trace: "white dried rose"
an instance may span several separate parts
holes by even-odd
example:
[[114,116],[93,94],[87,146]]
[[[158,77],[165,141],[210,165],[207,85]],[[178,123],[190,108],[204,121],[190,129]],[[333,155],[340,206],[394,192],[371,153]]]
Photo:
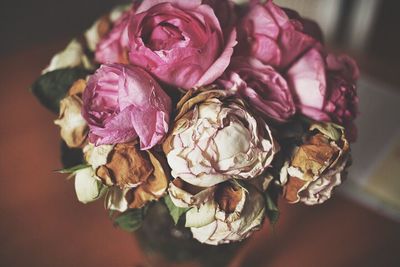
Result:
[[75,189],[78,200],[83,203],[88,203],[96,200],[102,197],[106,190],[99,178],[95,176],[93,169],[90,167],[86,167],[88,168],[81,169],[75,172]]
[[350,154],[350,148],[342,127],[332,124],[319,123],[311,125],[310,130],[306,135],[302,144],[294,149],[290,160],[286,161],[281,170],[280,177],[280,182],[283,186],[283,197],[290,203],[295,203],[300,202],[309,205],[321,204],[331,197],[332,192],[335,187],[340,185],[345,175],[345,167],[349,164]]
[[202,243],[214,245],[233,242],[242,240],[246,238],[254,231],[260,228],[264,218],[265,210],[265,204],[264,199],[260,192],[254,187],[250,185],[241,186],[230,181],[226,182],[207,188],[194,187],[179,178],[170,183],[169,194],[173,203],[179,207],[193,207],[185,213],[186,221],[185,227],[190,227],[193,237]]
[[69,91],[69,95],[60,101],[60,111],[58,119],[53,122],[60,127],[60,132],[62,139],[67,143],[68,147],[75,148],[82,147],[85,142],[87,138],[88,130],[88,126],[86,121],[81,114],[83,104],[81,95],[87,83],[83,80],[79,80],[74,83]]
[[77,39],[73,39],[67,46],[64,50],[58,53],[52,58],[48,67],[42,71],[42,74],[56,70],[66,68],[72,68],[81,66],[87,69],[92,69],[92,65],[90,61],[84,52],[84,49]]
[[174,128],[164,143],[163,148],[172,171],[172,177],[178,177],[193,185],[207,187],[231,179],[249,179],[260,175],[270,164],[278,148],[273,138],[269,128],[264,121],[258,119],[246,108],[245,104],[236,98],[229,96],[226,91],[218,90],[209,90],[192,97],[190,92],[178,103],[179,113],[175,121]]

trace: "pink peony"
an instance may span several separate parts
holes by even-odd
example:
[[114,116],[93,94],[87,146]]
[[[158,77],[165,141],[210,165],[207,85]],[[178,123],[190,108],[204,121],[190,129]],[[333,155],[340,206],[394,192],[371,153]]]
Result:
[[290,18],[283,9],[277,6],[270,0],[263,4],[257,4],[251,5],[251,7],[240,22],[238,26],[238,33],[239,47],[236,52],[241,55],[254,57],[266,64],[279,69],[284,69],[290,65],[295,59],[310,48],[317,42],[311,35],[307,34],[302,21]]
[[97,145],[123,143],[139,138],[141,149],[148,149],[161,142],[168,131],[168,127],[171,109],[171,100],[154,79],[145,71],[141,68],[119,64],[110,64],[106,65],[102,65],[89,79],[87,87],[84,92],[83,97],[83,116],[87,120],[89,127],[89,140]]
[[297,107],[301,113],[317,121],[332,121],[346,127],[351,140],[355,140],[355,129],[353,122],[358,112],[358,99],[356,91],[356,81],[359,75],[358,68],[353,59],[347,56],[343,55],[336,57],[330,53],[326,57],[320,48],[316,47],[310,50],[295,63],[287,72],[287,78],[292,89]]
[[95,53],[95,58],[97,62],[105,64],[106,63],[128,63],[128,46],[129,42],[128,37],[128,24],[130,16],[132,10],[124,13],[120,19],[115,23],[112,29],[97,45]]
[[210,84],[220,76],[228,66],[236,40],[236,31],[232,30],[226,39],[225,38],[219,22],[212,8],[200,0],[175,0],[171,1],[157,0],[144,0],[136,12],[131,18],[128,28],[129,41],[129,58],[131,63],[142,67],[167,84],[188,89],[192,87]]
[[295,112],[295,107],[290,90],[286,81],[283,77],[270,66],[265,65],[256,59],[252,59],[239,57],[233,59],[227,75],[218,81],[223,87],[231,91],[235,91],[264,115],[277,121],[283,122],[289,119]]

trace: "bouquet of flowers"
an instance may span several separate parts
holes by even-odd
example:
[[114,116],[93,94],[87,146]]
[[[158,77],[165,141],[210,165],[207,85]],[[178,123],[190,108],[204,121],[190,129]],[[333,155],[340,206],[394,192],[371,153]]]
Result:
[[60,128],[63,141],[63,156],[65,167],[61,172],[75,175],[75,187],[78,200],[85,203],[103,199],[116,224],[127,230],[135,230],[140,227],[150,207],[156,203],[163,203],[174,222],[190,230],[191,237],[205,244],[216,245],[244,240],[262,226],[265,216],[273,225],[278,218],[279,210],[277,204],[279,196],[290,203],[320,204],[330,198],[333,190],[345,179],[346,169],[350,164],[350,142],[356,139],[356,129],[353,122],[357,114],[356,81],[359,74],[355,61],[345,55],[333,55],[324,48],[321,31],[315,23],[302,17],[293,10],[281,8],[269,0],[240,4],[227,0],[144,0],[117,7],[96,21],[85,34],[71,41],[65,50],[55,55],[48,66],[32,87],[32,91],[46,107],[59,115],[55,122]]

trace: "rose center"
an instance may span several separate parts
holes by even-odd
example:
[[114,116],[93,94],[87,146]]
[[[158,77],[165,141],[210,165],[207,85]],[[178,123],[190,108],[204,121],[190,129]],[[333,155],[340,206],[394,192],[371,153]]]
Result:
[[144,35],[143,38],[145,45],[153,51],[170,50],[174,48],[183,46],[185,38],[179,28],[167,22],[162,22],[157,25],[150,33]]

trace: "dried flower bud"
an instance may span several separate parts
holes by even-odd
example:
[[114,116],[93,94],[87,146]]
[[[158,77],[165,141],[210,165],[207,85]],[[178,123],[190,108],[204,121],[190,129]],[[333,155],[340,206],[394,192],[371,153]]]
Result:
[[60,111],[59,118],[53,122],[57,125],[61,127],[61,136],[68,146],[72,148],[77,148],[83,146],[87,138],[88,130],[88,126],[84,118],[82,117],[81,112],[83,103],[81,97],[82,93],[86,86],[85,80],[80,79],[75,82],[70,89],[67,97],[66,97],[60,101]]
[[106,204],[109,209],[114,209],[118,210],[130,208],[139,208],[144,206],[147,202],[159,199],[165,192],[168,186],[168,178],[160,158],[155,154],[149,150],[145,151],[140,150],[137,143],[126,143],[124,144],[118,144],[114,146],[108,145],[104,145],[96,147],[91,144],[84,148],[85,157],[88,163],[92,165],[96,174],[104,184],[111,187],[107,196]]
[[330,198],[333,188],[341,183],[344,174],[344,170],[349,161],[349,144],[344,134],[344,128],[333,124],[312,124],[310,130],[306,135],[303,144],[295,148],[293,152],[290,160],[286,162],[281,171],[281,175],[280,180],[284,187],[283,195],[288,202],[293,203],[302,202],[308,205],[320,204]]
[[251,185],[247,184],[243,186],[231,181],[224,182],[207,188],[197,187],[189,184],[178,178],[170,183],[169,192],[172,202],[179,207],[193,207],[186,214],[186,227],[190,227],[194,238],[203,243],[214,245],[239,241],[248,237],[253,231],[258,229],[262,223],[264,217],[265,209],[264,199],[259,191]]

